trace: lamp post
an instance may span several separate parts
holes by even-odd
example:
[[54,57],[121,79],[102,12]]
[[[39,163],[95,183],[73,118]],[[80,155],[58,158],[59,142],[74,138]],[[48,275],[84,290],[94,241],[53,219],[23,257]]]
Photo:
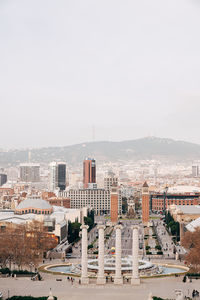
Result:
[[164,192],[164,214],[166,218],[166,201],[168,188],[166,185]]

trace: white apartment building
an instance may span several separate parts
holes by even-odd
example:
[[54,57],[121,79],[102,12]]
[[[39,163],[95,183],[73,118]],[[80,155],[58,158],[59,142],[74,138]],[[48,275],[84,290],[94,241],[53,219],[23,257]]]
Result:
[[[71,201],[70,200],[70,204],[71,208],[78,209],[85,207],[87,207],[94,210],[96,215],[103,214],[110,214],[110,199],[111,195],[110,190],[100,189],[96,188],[98,189],[71,189],[67,191],[63,191],[60,195],[69,197]],[[121,215],[122,213],[122,201],[121,192],[122,191],[118,190],[118,214]]]

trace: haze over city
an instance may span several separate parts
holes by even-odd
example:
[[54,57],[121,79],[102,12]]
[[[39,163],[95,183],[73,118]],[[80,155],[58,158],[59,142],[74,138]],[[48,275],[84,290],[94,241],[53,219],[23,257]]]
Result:
[[120,0],[100,1],[45,1],[0,0],[0,77],[1,87],[0,91],[1,127],[1,148],[11,148],[53,146],[62,146],[96,140],[123,140],[139,138],[151,135],[189,141],[200,144],[199,130],[200,88],[200,41],[199,37],[200,19],[200,1],[192,0],[118,1]]

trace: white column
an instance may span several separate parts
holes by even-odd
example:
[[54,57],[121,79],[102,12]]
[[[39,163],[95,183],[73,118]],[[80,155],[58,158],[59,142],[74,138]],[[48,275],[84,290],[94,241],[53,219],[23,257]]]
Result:
[[140,280],[138,266],[139,268],[138,259],[138,253],[139,243],[138,228],[137,226],[133,226],[132,228],[133,232],[132,237],[132,273],[131,284],[134,285],[138,285],[140,284]]
[[114,284],[123,284],[123,280],[121,272],[121,232],[122,226],[120,225],[116,225],[115,227],[116,233],[116,237],[115,254],[116,256],[115,261],[116,259],[115,266],[115,273]]
[[98,257],[98,267],[99,267],[98,271],[97,284],[101,285],[106,283],[106,280],[104,274],[104,232],[105,226],[103,225],[98,225],[99,237]]
[[81,273],[81,284],[89,284],[88,272],[87,271],[88,259],[87,255],[88,247],[88,236],[87,231],[89,227],[87,225],[83,225],[81,226],[82,232],[82,260],[81,264],[82,268]]

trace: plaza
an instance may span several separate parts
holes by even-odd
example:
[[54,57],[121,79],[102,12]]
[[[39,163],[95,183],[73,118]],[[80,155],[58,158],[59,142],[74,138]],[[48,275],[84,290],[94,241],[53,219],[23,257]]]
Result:
[[[200,283],[197,279],[190,283],[182,283],[183,276],[177,277],[156,278],[143,279],[140,286],[133,286],[129,285],[117,286],[112,284],[108,284],[104,286],[98,286],[95,284],[91,284],[87,286],[79,285],[78,278],[72,285],[70,281],[68,281],[66,276],[60,276],[45,274],[43,274],[44,281],[33,281],[28,278],[21,278],[17,279],[11,278],[0,278],[0,291],[3,293],[4,297],[8,297],[8,290],[10,297],[14,295],[48,296],[51,287],[53,295],[57,296],[59,300],[79,300],[77,299],[86,300],[93,300],[91,299],[100,300],[147,300],[150,292],[154,295],[162,297],[166,299],[175,299],[175,289],[181,289],[186,296],[191,295],[193,289],[198,290],[200,289]],[[62,279],[62,281],[57,281],[57,279]]]
[[[46,273],[40,272],[43,279],[42,281],[33,281],[28,278],[0,278],[0,291],[3,292],[4,297],[16,295],[48,296],[50,288],[58,300],[76,299],[89,300],[95,298],[95,300],[102,299],[106,300],[135,299],[148,299],[149,294],[167,299],[175,299],[175,290],[180,289],[183,291],[185,296],[191,295],[193,289],[199,290],[200,286],[197,280],[190,283],[183,283],[183,275],[168,277],[159,277],[155,278],[151,277],[144,278],[139,272],[140,260],[144,255],[144,244],[141,250],[138,243],[144,238],[143,225],[133,220],[131,221],[123,221],[122,224],[116,225],[112,230],[104,225],[99,225],[88,233],[87,225],[82,225],[82,241],[76,244],[73,249],[73,257],[64,262],[56,259],[52,261],[48,260],[45,263],[47,270],[51,265],[56,267],[72,264],[81,266],[79,274],[73,274],[51,273]],[[98,258],[96,258],[97,268],[96,273],[92,275],[91,270],[88,269],[88,265],[93,255],[88,249],[88,242],[90,243],[95,240],[94,247],[98,247],[99,253]],[[174,260],[173,256],[169,257],[168,253],[161,259],[151,259],[150,264],[164,264],[179,267],[184,267],[183,263]],[[115,246],[115,256],[110,255],[110,259],[114,259],[114,266],[113,273],[107,276],[105,268],[105,256],[109,257],[110,249]],[[123,260],[130,256],[131,266],[128,277],[122,272]],[[104,239],[106,231],[110,232],[110,236],[106,244]],[[162,225],[157,224],[159,229]]]

